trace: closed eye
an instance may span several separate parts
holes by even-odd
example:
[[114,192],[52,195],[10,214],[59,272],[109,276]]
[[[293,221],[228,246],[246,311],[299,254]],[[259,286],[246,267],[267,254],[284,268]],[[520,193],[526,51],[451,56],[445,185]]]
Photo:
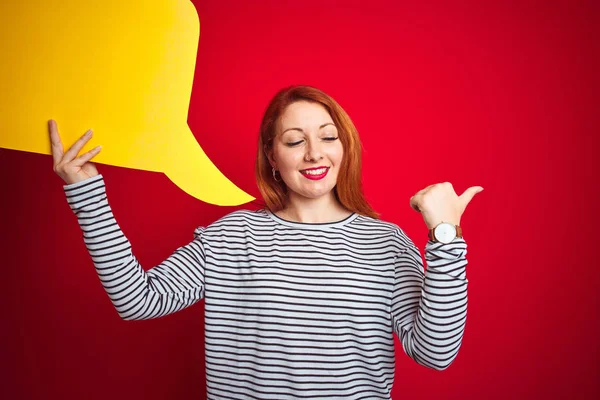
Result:
[[[289,147],[293,147],[298,145],[304,142],[304,140],[300,140],[295,142],[289,142],[285,144]],[[324,137],[320,140],[332,142],[338,139],[337,135],[332,137]]]

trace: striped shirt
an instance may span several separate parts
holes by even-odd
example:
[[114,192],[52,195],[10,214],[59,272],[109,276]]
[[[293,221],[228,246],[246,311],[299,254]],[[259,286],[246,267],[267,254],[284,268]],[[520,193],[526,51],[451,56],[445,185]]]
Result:
[[426,246],[426,272],[419,251],[399,227],[390,223],[355,214],[339,222],[315,224],[286,221],[266,210],[233,212],[205,228],[197,227],[192,242],[179,248],[159,265],[145,271],[132,252],[130,243],[117,224],[108,202],[103,177],[99,175],[64,187],[68,203],[77,216],[85,242],[103,286],[120,316],[129,321],[165,316],[205,299],[206,383],[207,399],[390,399],[395,369],[393,333],[397,335],[407,355],[423,366],[443,370],[454,360],[461,345],[467,310],[466,244],[462,238],[448,244],[428,242]]

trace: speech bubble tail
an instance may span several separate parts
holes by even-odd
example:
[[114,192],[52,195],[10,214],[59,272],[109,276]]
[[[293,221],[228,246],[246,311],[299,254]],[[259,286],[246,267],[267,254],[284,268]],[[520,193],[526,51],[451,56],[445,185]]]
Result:
[[186,127],[189,132],[184,135],[176,135],[186,140],[177,140],[170,149],[169,165],[165,166],[164,172],[171,181],[188,194],[206,203],[223,206],[235,206],[247,203],[254,200],[254,198],[233,184],[212,162],[195,139],[191,131]]

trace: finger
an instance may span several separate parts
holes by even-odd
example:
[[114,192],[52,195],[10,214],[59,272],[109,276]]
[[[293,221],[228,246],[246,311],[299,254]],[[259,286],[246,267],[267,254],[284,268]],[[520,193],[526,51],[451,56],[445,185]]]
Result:
[[73,160],[72,165],[77,166],[81,166],[90,160],[100,152],[102,147],[98,146],[85,153]]
[[64,155],[62,161],[65,162],[71,162],[75,158],[76,158],[78,154],[84,146],[91,138],[93,134],[92,130],[90,129],[75,142]]
[[438,184],[432,184],[419,191],[413,196],[411,197],[410,202],[411,207],[416,211],[420,213],[421,211],[418,205],[421,200],[422,196],[431,188],[437,185]]
[[57,125],[56,121],[52,120],[48,120],[48,127],[50,135],[51,145],[51,151],[53,158],[54,166],[56,166],[61,160],[63,156],[64,149],[58,132]]
[[421,212],[419,206],[418,208],[418,203],[420,198],[421,197],[417,195],[410,197],[410,206],[416,211],[420,213]]
[[438,185],[437,184],[434,184],[430,185],[419,191],[417,194],[423,194],[427,192],[428,190],[434,186]]
[[475,186],[467,189],[458,199],[462,202],[463,208],[466,207],[476,194],[479,193],[484,190],[483,187],[479,186]]

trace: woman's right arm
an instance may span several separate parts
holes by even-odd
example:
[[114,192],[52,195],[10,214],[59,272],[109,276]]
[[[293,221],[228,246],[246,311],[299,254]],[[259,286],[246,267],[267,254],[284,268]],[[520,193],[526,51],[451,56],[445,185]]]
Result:
[[77,216],[83,235],[86,246],[93,261],[100,279],[110,299],[122,318],[128,320],[146,319],[159,317],[178,311],[200,300],[204,294],[204,251],[202,243],[202,228],[198,228],[194,233],[194,240],[185,246],[179,248],[163,262],[146,272],[141,266],[133,254],[130,244],[118,225],[107,200],[104,180],[90,161],[100,150],[95,149],[78,157],[78,153],[92,135],[83,135],[66,153],[63,149],[55,122],[50,120],[49,126],[54,162],[54,170],[65,182],[64,189],[69,205]]
[[142,267],[132,252],[131,244],[123,233],[114,217],[106,195],[105,184],[101,174],[83,181],[63,186],[70,207],[76,215],[83,234],[85,244],[94,264],[99,277],[110,299],[121,317],[126,320],[146,319],[160,317],[178,311],[191,305],[204,297],[204,252],[201,237],[203,229],[199,227],[194,233],[195,239],[188,244],[179,248],[164,261],[146,272]]

